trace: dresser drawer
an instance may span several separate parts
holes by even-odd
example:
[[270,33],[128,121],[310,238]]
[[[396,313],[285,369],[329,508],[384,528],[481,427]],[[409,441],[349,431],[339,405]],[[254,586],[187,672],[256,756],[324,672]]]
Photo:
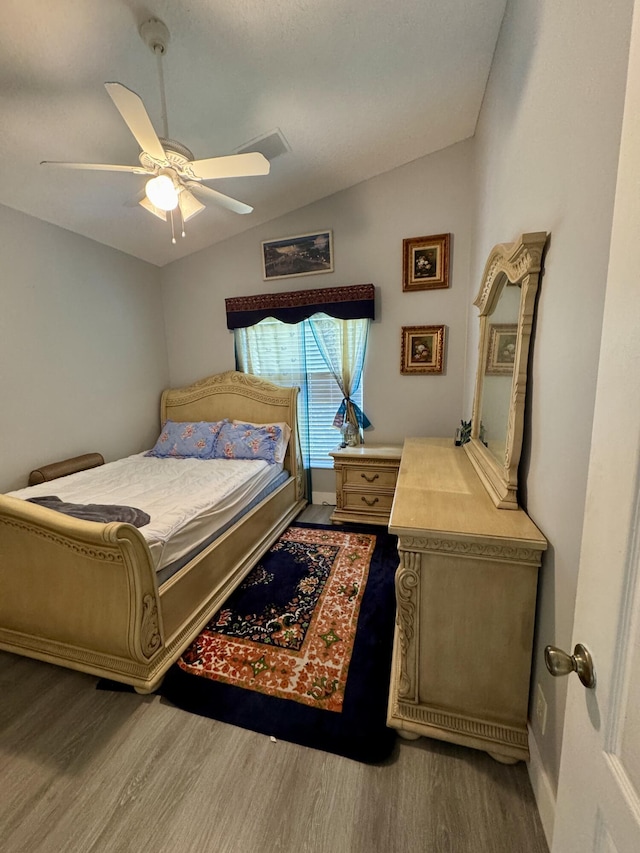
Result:
[[344,491],[343,496],[342,507],[344,510],[357,511],[368,513],[382,513],[389,515],[393,501],[393,493],[377,493],[373,491],[357,491]]
[[377,469],[367,466],[357,467],[345,466],[343,473],[343,485],[364,490],[370,488],[375,491],[381,488],[395,489],[398,472],[397,468]]

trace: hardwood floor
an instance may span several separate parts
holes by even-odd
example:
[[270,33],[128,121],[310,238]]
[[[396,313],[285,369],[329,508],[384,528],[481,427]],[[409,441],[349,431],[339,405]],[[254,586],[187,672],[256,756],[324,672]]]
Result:
[[[392,757],[382,766],[370,766],[299,746],[180,711],[160,697],[95,690],[96,678],[0,651],[0,849],[5,853],[214,853],[458,853],[548,853],[524,763],[505,767],[481,752],[427,739],[399,743]],[[314,506],[303,513],[304,520],[320,522],[328,512]]]

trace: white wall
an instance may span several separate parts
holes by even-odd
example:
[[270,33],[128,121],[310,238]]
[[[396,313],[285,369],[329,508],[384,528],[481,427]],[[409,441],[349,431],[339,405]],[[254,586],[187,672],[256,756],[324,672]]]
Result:
[[[631,0],[603,5],[599,0],[509,0],[476,134],[476,229],[472,265],[473,275],[478,281],[492,245],[516,239],[521,232],[547,230],[551,235],[540,292],[531,369],[531,390],[522,475],[526,483],[522,493],[529,513],[551,543],[542,566],[533,686],[540,682],[548,703],[547,729],[543,736],[534,715],[533,729],[548,788],[554,796],[557,782],[567,681],[550,678],[545,669],[542,652],[547,643],[570,649],[607,265],[629,39]],[[466,404],[470,412],[470,381],[466,385]]]
[[[366,440],[377,442],[401,441],[407,435],[452,435],[461,418],[468,305],[471,210],[469,195],[472,184],[470,140],[358,185],[161,269],[172,385],[180,385],[234,366],[233,334],[226,329],[225,297],[373,282],[376,287],[376,319],[371,329],[364,379],[365,410],[375,428],[366,432]],[[260,241],[330,228],[333,232],[335,267],[334,273],[263,282]],[[452,232],[451,288],[413,293],[402,293],[402,238]],[[446,375],[400,376],[400,346],[402,325],[445,324],[447,328]],[[314,491],[335,491],[335,480],[324,472],[314,472]]]
[[157,436],[160,392],[169,383],[158,269],[88,239],[4,207],[0,207],[0,400],[0,490],[5,491],[25,486],[28,472],[39,465],[90,451],[101,451],[108,461],[150,447]]

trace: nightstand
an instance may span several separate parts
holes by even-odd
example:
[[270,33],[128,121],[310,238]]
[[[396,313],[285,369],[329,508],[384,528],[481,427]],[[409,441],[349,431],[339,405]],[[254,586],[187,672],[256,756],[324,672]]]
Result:
[[329,454],[333,457],[336,476],[336,508],[331,517],[331,522],[357,522],[371,524],[388,525],[402,452],[402,445],[362,445],[354,447],[337,448]]

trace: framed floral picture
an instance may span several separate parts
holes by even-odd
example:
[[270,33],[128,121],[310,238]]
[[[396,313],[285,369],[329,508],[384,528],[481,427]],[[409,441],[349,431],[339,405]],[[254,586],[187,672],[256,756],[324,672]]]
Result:
[[450,234],[445,234],[403,239],[403,291],[406,292],[449,287],[449,254]]
[[445,325],[430,325],[428,326],[414,326],[402,327],[401,354],[401,374],[443,374],[444,363]]
[[516,349],[517,335],[517,324],[490,324],[489,329],[489,338],[485,371],[486,375],[509,375],[513,373]]
[[263,279],[266,280],[333,272],[333,259],[332,232],[328,230],[262,242],[263,272]]

